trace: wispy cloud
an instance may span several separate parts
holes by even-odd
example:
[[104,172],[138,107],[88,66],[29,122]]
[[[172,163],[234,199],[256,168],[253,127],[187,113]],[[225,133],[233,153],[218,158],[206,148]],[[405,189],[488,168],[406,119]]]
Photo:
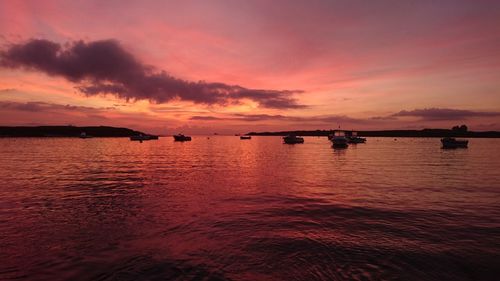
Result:
[[13,88],[6,88],[4,89],[0,89],[0,94],[4,94],[5,92],[5,94],[14,92],[16,90]]
[[81,41],[70,42],[63,45],[48,40],[38,39],[33,39],[24,43],[10,45],[0,53],[0,66],[11,68],[20,68],[38,71],[51,75],[60,76],[77,84],[77,89],[87,95],[111,94],[127,100],[148,100],[155,103],[164,103],[177,99],[200,104],[215,105],[222,105],[239,104],[246,100],[257,102],[261,107],[282,109],[301,108],[306,107],[298,102],[293,96],[303,91],[293,90],[250,89],[237,85],[230,85],[223,83],[214,83],[202,81],[195,82],[183,80],[172,76],[163,70],[157,70],[153,67],[142,63],[115,40],[107,40],[87,42]]
[[490,111],[478,111],[458,109],[440,108],[424,108],[426,109],[403,110],[394,114],[390,115],[389,118],[394,117],[417,117],[425,121],[430,121],[453,120],[464,120],[469,118],[478,117],[493,117],[500,116],[500,112]]
[[336,124],[341,123],[355,123],[370,122],[370,119],[359,119],[353,118],[343,115],[315,116],[306,117],[298,116],[272,115],[266,114],[225,114],[227,115],[217,116],[208,115],[200,116],[192,116],[189,120],[208,121],[241,121],[245,122],[268,121],[277,121],[275,120],[301,123],[302,122],[327,123],[329,124],[332,123]]
[[[458,121],[476,117],[495,117],[500,116],[500,112],[486,111],[477,111],[457,109],[439,108],[426,108],[428,109],[403,110],[396,113],[385,116],[379,116],[359,118],[343,115],[328,115],[306,116],[273,115],[265,114],[228,114],[206,115],[196,115],[191,117],[190,120],[205,122],[224,121],[256,122],[275,121],[279,121],[289,123],[301,124],[334,125],[360,126],[365,127],[380,126],[384,126],[388,124],[398,128],[406,126],[408,120],[405,120],[405,117],[413,117],[418,119],[418,121],[433,121],[442,123],[448,121]],[[411,124],[412,128],[415,127],[415,124]]]
[[12,110],[34,112],[47,112],[57,110],[67,111],[90,112],[94,113],[99,112],[112,110],[115,108],[111,107],[99,108],[82,106],[68,105],[57,104],[44,102],[22,102],[4,101],[0,101],[0,109],[5,110]]

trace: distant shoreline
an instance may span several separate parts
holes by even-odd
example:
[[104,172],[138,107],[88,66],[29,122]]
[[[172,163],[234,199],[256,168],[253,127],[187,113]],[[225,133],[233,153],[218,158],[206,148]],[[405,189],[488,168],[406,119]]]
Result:
[[82,127],[74,126],[0,126],[0,138],[36,137],[56,137],[75,138],[80,137],[80,134],[85,133],[87,136],[100,138],[105,137],[128,137],[145,133],[126,128],[103,126],[86,126]]
[[[452,137],[475,138],[500,138],[500,131],[482,131],[478,132],[470,131],[459,131],[448,129],[424,129],[422,130],[389,130],[367,131],[357,131],[358,136],[369,137],[412,137],[416,138],[433,137]],[[290,131],[268,132],[251,132],[247,135],[258,136],[284,136],[289,134],[293,134],[303,136],[327,136],[333,132],[333,130],[300,130],[298,131]],[[351,130],[344,130],[348,132]]]
[[[128,137],[142,134],[147,135],[146,133],[126,128],[103,126],[85,126],[81,127],[75,126],[0,126],[0,138],[38,137],[45,137],[78,138],[82,132],[89,136],[98,138],[113,137]],[[500,131],[460,131],[449,129],[424,129],[422,130],[383,130],[357,131],[359,136],[368,137],[412,137],[416,138],[433,137],[451,137],[474,138],[500,138]],[[251,132],[246,135],[255,136],[284,136],[289,134],[293,134],[303,136],[327,136],[333,132],[332,130],[298,130],[294,131],[260,132]]]

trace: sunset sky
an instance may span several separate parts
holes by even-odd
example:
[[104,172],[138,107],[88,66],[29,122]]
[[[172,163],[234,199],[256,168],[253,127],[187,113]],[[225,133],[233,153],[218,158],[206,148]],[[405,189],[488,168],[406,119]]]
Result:
[[0,0],[0,125],[99,125],[122,126],[158,134],[269,131],[296,129],[393,129],[450,127],[466,123],[472,130],[500,130],[500,1],[169,1],[26,1]]

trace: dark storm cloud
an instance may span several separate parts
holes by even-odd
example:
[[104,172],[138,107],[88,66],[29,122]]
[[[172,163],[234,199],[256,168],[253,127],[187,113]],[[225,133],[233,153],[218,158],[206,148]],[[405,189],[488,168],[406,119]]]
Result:
[[292,96],[302,91],[250,89],[235,85],[230,85],[222,83],[192,82],[176,78],[163,71],[159,71],[137,60],[132,54],[128,52],[115,40],[108,40],[88,42],[80,41],[73,42],[63,45],[46,40],[34,39],[25,43],[11,45],[0,53],[0,65],[4,67],[29,69],[46,73],[50,75],[61,76],[77,84],[77,88],[86,95],[111,94],[126,100],[147,100],[157,103],[164,103],[175,99],[179,99],[196,103],[211,105],[213,104],[224,105],[240,103],[244,99],[253,100],[263,107],[287,109],[292,108],[303,108]]
[[432,121],[445,120],[463,120],[468,118],[477,117],[491,117],[500,116],[500,112],[477,111],[456,109],[438,108],[426,108],[424,109],[417,109],[408,111],[403,110],[390,116],[393,117],[418,117],[422,120]]

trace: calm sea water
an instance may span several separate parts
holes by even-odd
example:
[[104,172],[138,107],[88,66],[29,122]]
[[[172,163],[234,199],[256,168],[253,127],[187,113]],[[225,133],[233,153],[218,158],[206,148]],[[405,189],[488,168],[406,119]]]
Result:
[[333,150],[326,138],[306,137],[303,145],[284,145],[279,137],[255,137],[251,140],[241,140],[236,137],[194,137],[192,142],[178,143],[169,138],[140,143],[123,139],[0,139],[0,280],[498,280],[500,273],[500,139],[470,139],[469,149],[441,150],[439,139],[369,138],[366,144],[354,145],[345,150]]

